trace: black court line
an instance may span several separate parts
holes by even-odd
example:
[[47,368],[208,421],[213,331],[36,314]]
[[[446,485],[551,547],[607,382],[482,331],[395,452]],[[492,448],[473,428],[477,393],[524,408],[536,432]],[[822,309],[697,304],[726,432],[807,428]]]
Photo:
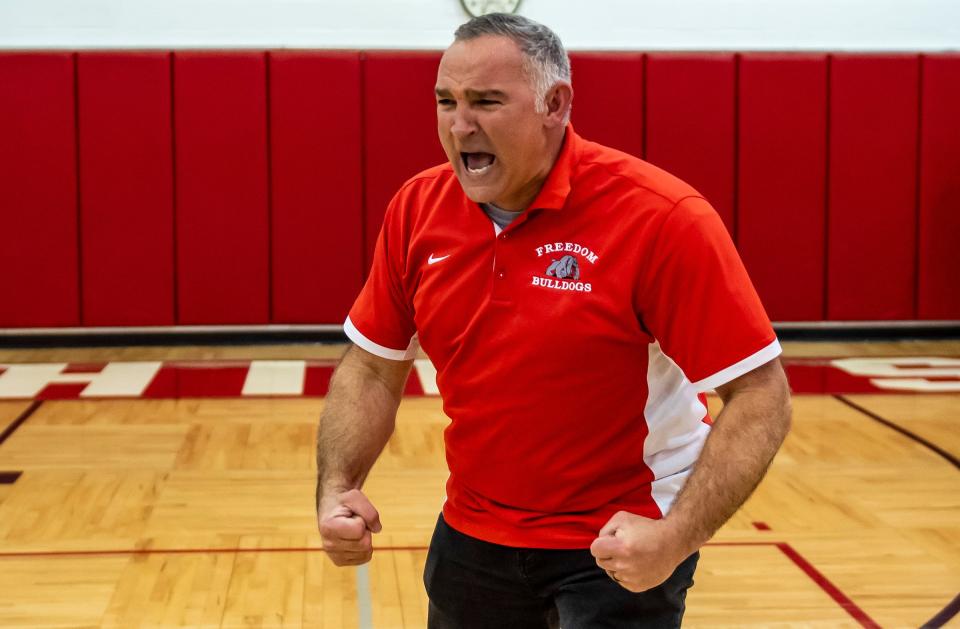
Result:
[[22,471],[0,471],[0,485],[8,484],[12,484],[16,482],[22,474]]
[[953,618],[960,610],[960,593],[957,596],[932,618],[922,625],[920,629],[938,629],[943,626]]
[[42,400],[36,400],[13,421],[0,435],[0,446],[43,404]]
[[[960,470],[960,459],[924,438],[893,422],[847,399],[841,395],[832,396],[839,401],[870,418],[892,429],[932,451]],[[920,628],[922,629],[936,629],[944,625],[960,612],[960,593],[954,599],[938,612]]]
[[924,446],[944,459],[960,471],[960,461],[957,457],[922,437],[912,432],[896,423],[886,419],[875,413],[849,400],[842,395],[833,395],[833,397],[839,401],[878,422],[896,431],[910,439]]

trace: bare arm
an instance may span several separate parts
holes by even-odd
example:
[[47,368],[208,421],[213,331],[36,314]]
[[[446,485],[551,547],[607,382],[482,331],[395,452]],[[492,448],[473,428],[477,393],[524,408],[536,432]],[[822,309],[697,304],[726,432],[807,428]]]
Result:
[[369,560],[372,552],[371,532],[380,532],[378,512],[360,490],[369,472],[394,430],[396,414],[412,361],[396,361],[380,358],[356,346],[350,346],[334,373],[321,417],[317,438],[317,477],[316,504],[319,527],[325,548],[333,561],[339,565],[358,564]]
[[617,513],[604,527],[591,548],[599,564],[627,588],[634,591],[644,591],[664,581],[682,560],[700,548],[736,511],[746,500],[762,478],[789,429],[791,414],[789,389],[779,360],[774,360],[718,388],[717,392],[724,401],[724,408],[717,418],[694,468],[672,509],[664,519],[657,521],[624,512]]
[[717,388],[717,392],[724,403],[692,473],[665,520],[683,534],[687,554],[694,552],[710,539],[747,499],[759,483],[788,432],[791,418],[790,393],[782,367],[778,359]]

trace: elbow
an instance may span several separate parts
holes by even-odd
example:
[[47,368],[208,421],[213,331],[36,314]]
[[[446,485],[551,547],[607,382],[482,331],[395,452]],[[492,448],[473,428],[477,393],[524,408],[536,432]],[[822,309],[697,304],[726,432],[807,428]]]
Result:
[[766,381],[763,387],[765,414],[767,418],[772,437],[777,438],[782,444],[791,429],[793,412],[791,391],[784,371],[779,366]]
[[785,439],[792,427],[793,421],[793,414],[792,399],[788,393],[788,394],[782,409],[782,438]]
[[793,420],[793,412],[792,397],[788,382],[784,376],[780,389],[778,418],[781,430],[781,442],[785,439],[792,426]]

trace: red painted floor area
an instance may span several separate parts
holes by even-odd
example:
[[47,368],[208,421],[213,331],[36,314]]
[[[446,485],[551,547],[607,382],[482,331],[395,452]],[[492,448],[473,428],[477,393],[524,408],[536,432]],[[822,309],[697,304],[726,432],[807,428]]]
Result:
[[[0,399],[146,398],[151,399],[197,397],[308,397],[326,395],[335,361],[200,361],[81,363],[68,364],[40,363],[0,365]],[[960,392],[960,359],[931,357],[902,358],[808,358],[783,360],[793,392],[797,394],[899,393]],[[436,395],[435,372],[427,360],[418,360],[408,382],[405,394],[409,396]]]

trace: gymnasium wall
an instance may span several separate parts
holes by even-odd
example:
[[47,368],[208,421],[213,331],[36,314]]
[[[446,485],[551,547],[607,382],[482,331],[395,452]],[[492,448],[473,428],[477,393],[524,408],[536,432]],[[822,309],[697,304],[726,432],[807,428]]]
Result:
[[[4,0],[0,5],[0,48],[99,48],[186,48],[441,49],[448,45],[454,28],[466,19],[459,0]],[[960,4],[953,0],[609,0],[522,0],[519,11],[554,28],[570,50],[685,50],[940,51],[960,46]]]
[[[383,51],[32,52],[0,52],[0,314],[0,327],[304,323],[340,323],[361,284],[386,203],[399,184],[416,171],[444,160],[436,136],[432,90],[439,53]],[[776,321],[960,319],[960,65],[959,54],[577,52],[572,55],[576,91],[573,121],[581,135],[644,157],[688,180],[712,201],[731,231],[771,317]]]

